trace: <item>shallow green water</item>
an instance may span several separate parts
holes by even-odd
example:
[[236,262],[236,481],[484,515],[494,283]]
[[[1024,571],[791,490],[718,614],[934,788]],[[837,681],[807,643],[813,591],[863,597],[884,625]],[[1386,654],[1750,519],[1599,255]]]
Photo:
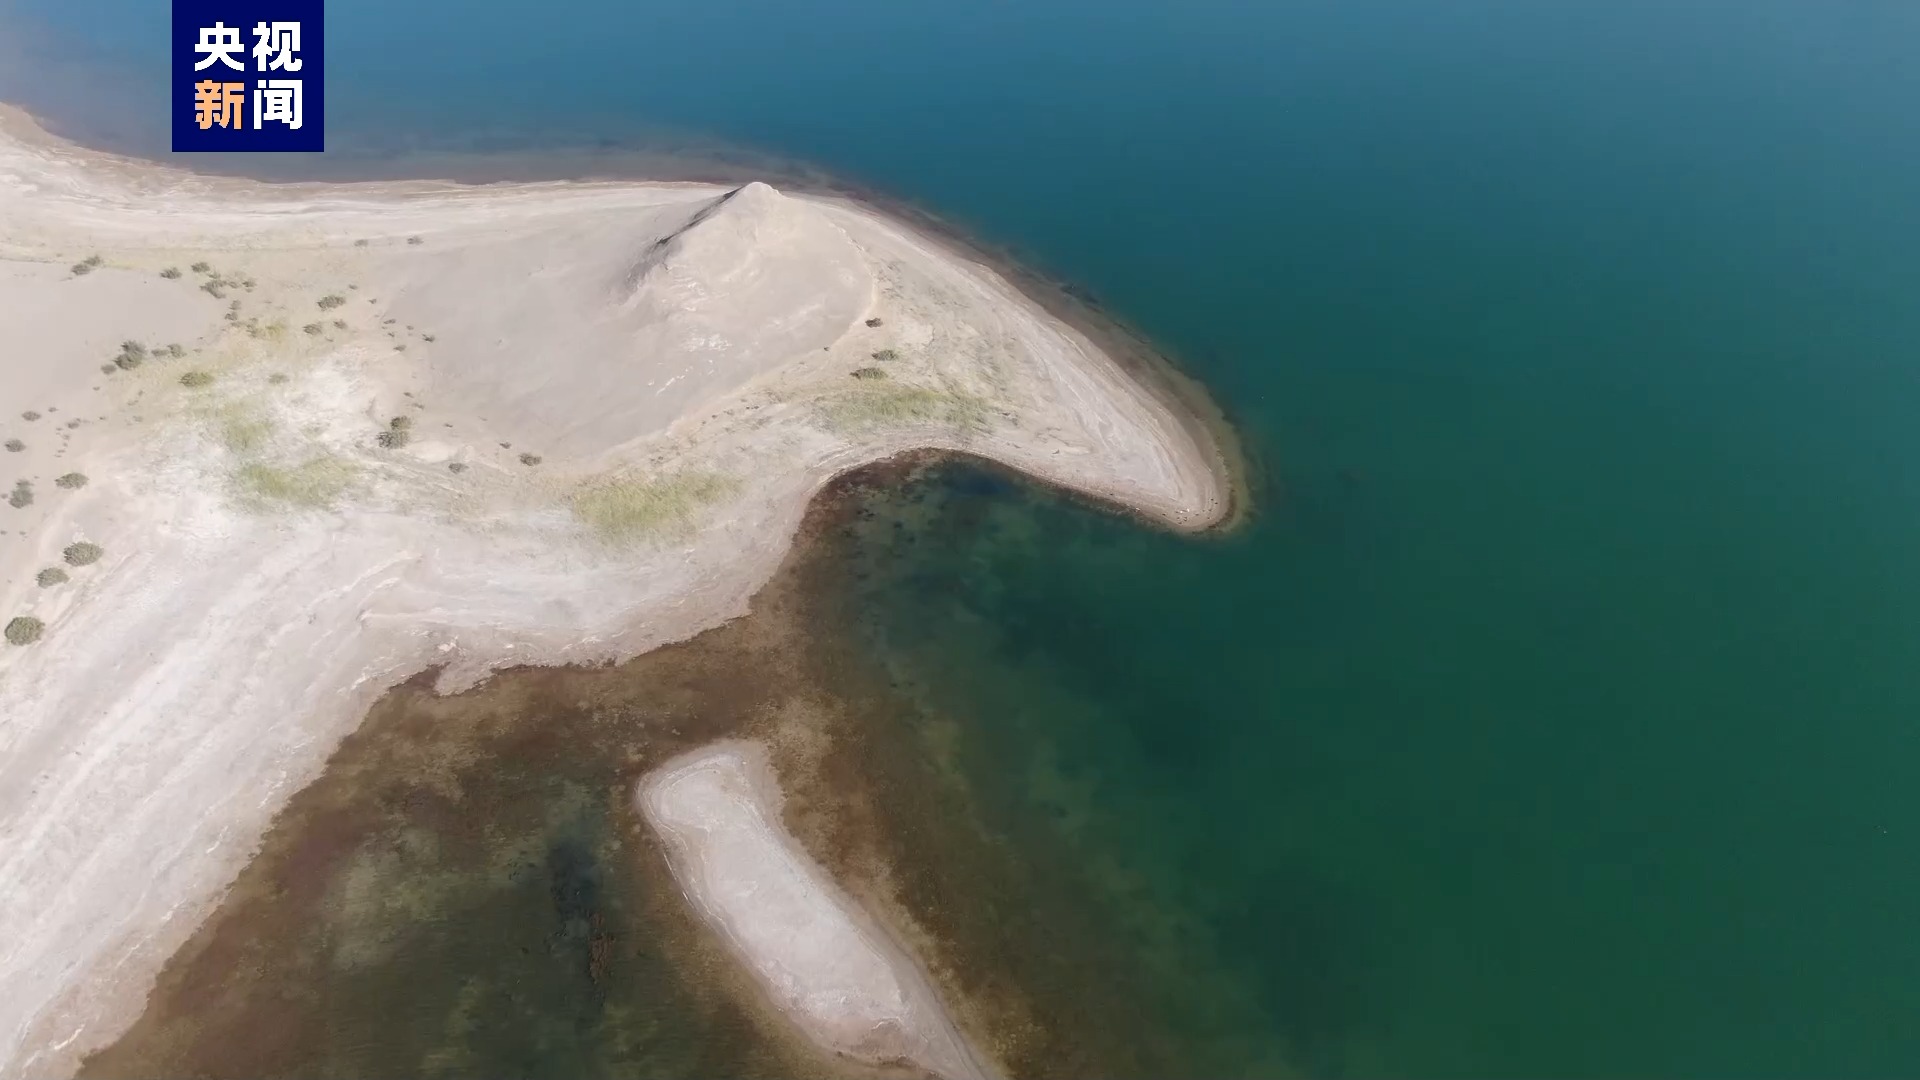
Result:
[[[1920,12],[1895,3],[1435,4],[972,4],[694,5],[665,9],[560,2],[534,33],[505,2],[397,11],[341,0],[330,6],[341,137],[491,129],[538,141],[560,126],[620,140],[668,126],[806,159],[938,209],[1092,291],[1185,359],[1242,425],[1262,476],[1257,519],[1244,534],[1205,543],[1171,538],[956,473],[897,530],[850,542],[847,557],[876,568],[839,619],[922,705],[899,722],[930,725],[996,835],[1063,861],[1153,981],[1128,1023],[1156,1025],[1220,1069],[1384,1076],[1909,1075],[1920,1070],[1920,843],[1920,112]],[[111,78],[65,85],[76,118],[156,70],[158,15],[107,28],[36,0],[14,0],[15,13]],[[400,62],[429,33],[451,38],[449,60]],[[553,97],[508,94],[518,77],[544,79]],[[410,110],[373,108],[397,87]]]

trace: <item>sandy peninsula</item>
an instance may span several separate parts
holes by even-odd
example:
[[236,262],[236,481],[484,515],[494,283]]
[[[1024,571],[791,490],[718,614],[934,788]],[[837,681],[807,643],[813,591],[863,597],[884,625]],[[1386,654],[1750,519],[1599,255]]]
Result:
[[[1204,527],[1228,512],[1229,490],[1214,447],[1089,340],[955,248],[848,201],[785,195],[771,188],[627,183],[271,185],[190,175],[62,144],[16,112],[0,111],[0,523],[0,855],[0,1076],[61,1076],[132,1021],[163,962],[210,912],[287,797],[311,780],[381,692],[436,664],[445,690],[469,686],[500,665],[620,661],[739,616],[784,555],[810,496],[838,472],[915,447],[963,449],[1184,529]],[[862,930],[850,908],[813,906],[832,886],[772,830],[765,791],[712,820],[736,831],[721,869],[682,878],[738,891],[756,860],[825,927],[839,910],[885,963],[859,970],[899,992],[916,1061],[945,1076],[985,1075],[904,953]],[[725,753],[656,792],[653,820],[669,834],[731,766]],[[689,884],[690,898],[753,966],[782,963],[739,934],[742,900]],[[816,1043],[859,1056],[805,1007],[789,1006]]]

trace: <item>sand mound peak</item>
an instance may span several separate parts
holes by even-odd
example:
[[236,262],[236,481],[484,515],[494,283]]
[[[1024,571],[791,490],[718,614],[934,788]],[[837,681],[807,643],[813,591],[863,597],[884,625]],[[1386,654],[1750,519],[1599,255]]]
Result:
[[822,228],[834,228],[816,210],[788,198],[766,183],[755,181],[718,196],[698,208],[683,225],[657,238],[628,270],[616,290],[623,303],[638,304],[647,301],[647,283],[660,275],[673,275],[685,280],[729,280],[750,269],[747,264],[758,257],[765,243],[791,243],[806,236],[823,237]]
[[[811,203],[787,197],[764,183],[753,183],[692,205],[681,203],[636,218],[630,227],[570,235],[549,231],[492,246],[444,252],[395,302],[403,321],[450,327],[430,357],[433,390],[479,416],[517,416],[553,452],[590,457],[654,432],[783,363],[832,345],[866,314],[875,290],[869,265],[843,230]],[[504,300],[476,313],[469,298],[482,294]]]

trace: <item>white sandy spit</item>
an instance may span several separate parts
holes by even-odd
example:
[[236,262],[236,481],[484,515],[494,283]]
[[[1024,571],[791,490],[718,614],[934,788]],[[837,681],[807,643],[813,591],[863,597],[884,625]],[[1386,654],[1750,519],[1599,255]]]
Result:
[[[163,962],[217,903],[277,812],[390,685],[438,663],[445,690],[470,685],[498,665],[622,660],[737,617],[783,556],[810,496],[836,473],[915,446],[965,449],[1187,528],[1218,520],[1229,498],[1212,453],[1083,336],[1044,313],[993,272],[871,211],[840,201],[785,196],[764,185],[273,185],[203,178],[78,150],[0,108],[0,444],[0,619],[32,643],[0,645],[0,1075],[60,1076],[131,1023]],[[78,541],[99,546],[98,561],[64,554]]]
[[725,742],[683,756],[649,774],[636,792],[639,809],[665,842],[674,873],[697,910],[718,929],[778,1009],[824,1049],[870,1066],[909,1062],[948,1080],[973,1080],[994,1074],[955,1028],[925,975],[883,927],[831,881],[780,824],[780,794],[761,747],[745,742]]

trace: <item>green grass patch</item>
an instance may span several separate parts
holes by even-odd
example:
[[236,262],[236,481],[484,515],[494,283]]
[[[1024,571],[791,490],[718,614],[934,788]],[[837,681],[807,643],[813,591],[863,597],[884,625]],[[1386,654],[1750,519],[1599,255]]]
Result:
[[331,457],[320,456],[295,466],[285,467],[256,463],[243,464],[232,476],[243,500],[262,508],[277,506],[323,508],[329,506],[346,491],[356,474],[352,466]]
[[701,509],[725,498],[739,489],[739,481],[731,476],[710,472],[687,471],[651,479],[617,479],[598,482],[581,489],[571,499],[573,514],[599,538],[612,543],[628,543],[684,529]]
[[822,416],[832,429],[842,432],[863,432],[904,426],[935,425],[970,431],[983,430],[987,425],[989,410],[984,400],[966,393],[893,385],[877,385],[837,394],[822,400],[819,406]]
[[216,429],[220,440],[225,447],[236,454],[252,453],[264,446],[272,436],[274,429],[272,422],[244,405],[230,404],[219,409],[215,415]]

